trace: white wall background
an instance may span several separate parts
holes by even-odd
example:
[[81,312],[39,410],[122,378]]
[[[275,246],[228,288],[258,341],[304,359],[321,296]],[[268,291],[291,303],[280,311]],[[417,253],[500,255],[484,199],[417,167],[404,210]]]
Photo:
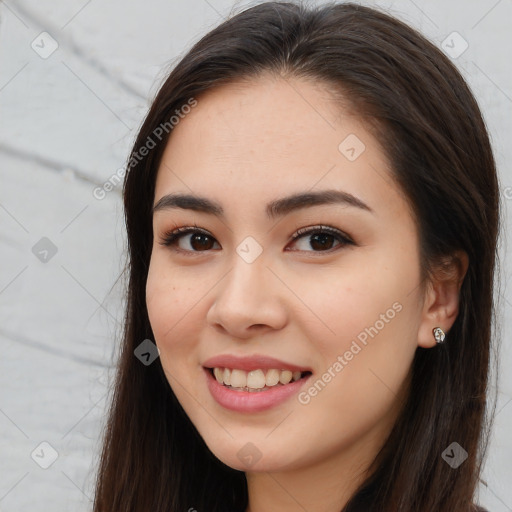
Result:
[[[124,260],[124,235],[119,186],[102,200],[93,198],[93,189],[111,177],[124,164],[135,133],[168,66],[208,30],[220,22],[234,6],[227,0],[120,1],[78,0],[8,0],[0,3],[0,484],[0,512],[91,510],[92,487],[108,384],[112,374],[116,338],[122,319],[122,286],[114,286]],[[455,61],[469,82],[483,110],[490,130],[503,186],[504,233],[510,232],[512,189],[512,74],[510,68],[512,5],[511,0],[481,0],[473,3],[460,0],[404,0],[374,2],[415,26],[439,45],[455,30],[470,45]],[[480,492],[480,502],[494,512],[512,511],[512,442],[509,435],[512,425],[512,355],[509,340],[512,324],[512,296],[505,284],[512,270],[504,236],[502,241],[501,314],[502,335],[501,372],[496,418],[491,447]],[[39,242],[39,250],[48,250],[47,262],[40,261],[32,249]],[[41,33],[49,32],[59,47],[49,56],[53,42]],[[455,50],[462,50],[462,41],[454,40]]]

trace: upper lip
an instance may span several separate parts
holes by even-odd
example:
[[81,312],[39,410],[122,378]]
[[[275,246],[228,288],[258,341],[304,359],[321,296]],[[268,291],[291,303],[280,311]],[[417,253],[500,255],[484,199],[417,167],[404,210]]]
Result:
[[207,368],[213,368],[217,367],[221,368],[238,369],[248,371],[260,369],[274,369],[296,371],[312,371],[308,368],[303,366],[290,363],[271,357],[263,355],[241,356],[237,356],[230,354],[225,354],[212,357],[204,362],[203,366]]

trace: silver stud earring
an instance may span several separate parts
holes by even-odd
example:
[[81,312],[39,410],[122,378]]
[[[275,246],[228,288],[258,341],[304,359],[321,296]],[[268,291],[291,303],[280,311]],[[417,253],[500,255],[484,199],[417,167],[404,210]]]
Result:
[[445,338],[445,334],[443,330],[439,327],[435,327],[433,330],[433,334],[437,344],[440,344],[444,342]]

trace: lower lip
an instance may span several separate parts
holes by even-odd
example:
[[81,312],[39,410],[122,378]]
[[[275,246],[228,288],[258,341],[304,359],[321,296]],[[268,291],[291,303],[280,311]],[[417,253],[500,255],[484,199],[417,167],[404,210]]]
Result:
[[205,368],[205,372],[207,377],[207,384],[210,392],[215,400],[222,406],[227,409],[239,412],[257,412],[266,410],[276,406],[282,403],[297,393],[309,378],[311,374],[298,380],[285,385],[278,385],[266,391],[251,392],[234,390],[219,383],[211,373],[210,370]]

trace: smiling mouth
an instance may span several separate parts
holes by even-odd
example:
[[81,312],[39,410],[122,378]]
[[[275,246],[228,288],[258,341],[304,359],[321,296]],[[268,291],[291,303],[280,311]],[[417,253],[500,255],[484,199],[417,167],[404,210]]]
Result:
[[265,370],[261,369],[252,370],[247,372],[243,370],[219,367],[213,368],[206,368],[215,380],[224,387],[237,391],[254,392],[261,392],[285,386],[291,383],[307,378],[312,373],[309,371],[296,371],[276,369],[269,369]]

